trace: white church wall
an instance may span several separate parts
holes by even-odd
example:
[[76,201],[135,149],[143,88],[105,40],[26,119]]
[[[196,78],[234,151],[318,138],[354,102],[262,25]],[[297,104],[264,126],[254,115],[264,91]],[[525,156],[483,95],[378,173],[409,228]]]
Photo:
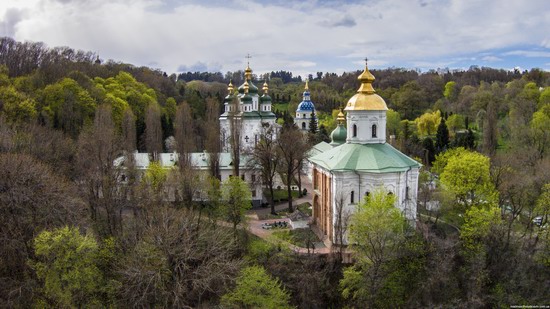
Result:
[[[406,219],[412,221],[416,220],[417,185],[419,168],[412,168],[411,170],[403,172],[387,173],[344,172],[332,172],[333,180],[331,189],[333,193],[331,202],[333,215],[332,219],[334,229],[336,232],[338,207],[340,203],[339,199],[343,199],[343,213],[350,215],[356,211],[359,203],[362,203],[368,192],[370,194],[381,188],[386,191],[396,195],[396,202],[395,206],[402,212]],[[338,245],[337,235],[335,232],[332,242]],[[345,245],[347,245],[347,235],[344,236]],[[407,198],[407,185],[409,189]],[[353,191],[353,204],[351,198]],[[322,170],[318,166],[317,169]]]

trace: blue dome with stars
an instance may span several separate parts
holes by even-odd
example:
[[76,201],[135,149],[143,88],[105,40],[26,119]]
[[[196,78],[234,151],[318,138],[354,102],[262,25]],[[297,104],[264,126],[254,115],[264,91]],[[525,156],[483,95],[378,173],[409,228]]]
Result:
[[306,81],[305,91],[303,93],[303,98],[302,102],[298,105],[296,112],[313,112],[315,108],[313,103],[310,98],[310,94],[308,86],[308,82]]

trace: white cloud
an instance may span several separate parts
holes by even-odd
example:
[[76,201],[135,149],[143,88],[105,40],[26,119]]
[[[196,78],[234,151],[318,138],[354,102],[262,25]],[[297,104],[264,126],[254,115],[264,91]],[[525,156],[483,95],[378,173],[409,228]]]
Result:
[[[550,42],[546,29],[550,29],[550,20],[540,13],[548,10],[547,0],[534,0],[527,5],[514,0],[502,0],[497,6],[490,0],[470,1],[457,0],[427,1],[388,0],[384,1],[281,1],[277,2],[245,0],[222,1],[218,0],[181,2],[170,0],[27,0],[0,4],[0,34],[13,36],[17,40],[43,41],[50,46],[65,46],[99,52],[102,58],[110,58],[139,65],[154,64],[165,71],[173,72],[181,68],[202,68],[225,71],[244,69],[246,53],[252,53],[251,67],[258,73],[276,70],[287,70],[304,74],[320,71],[354,70],[362,68],[362,59],[368,55],[370,66],[400,66],[432,68],[450,66],[459,58],[470,58],[488,51],[516,48],[506,56],[525,57],[547,57],[548,51],[527,49],[522,46],[540,46],[549,48]],[[505,65],[489,53],[480,57],[484,61],[493,61]]]
[[480,59],[487,62],[496,62],[501,61],[504,59],[495,56],[487,55],[488,56],[484,56]]

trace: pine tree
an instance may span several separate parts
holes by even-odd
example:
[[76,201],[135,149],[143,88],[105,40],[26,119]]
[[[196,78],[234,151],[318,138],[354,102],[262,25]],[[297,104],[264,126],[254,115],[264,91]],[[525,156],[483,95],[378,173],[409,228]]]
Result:
[[443,118],[440,123],[437,129],[436,140],[435,147],[438,153],[443,151],[448,148],[449,142],[449,132],[445,122],[445,119]]
[[317,120],[314,112],[311,113],[311,118],[309,124],[309,133],[314,134],[316,134],[318,131]]

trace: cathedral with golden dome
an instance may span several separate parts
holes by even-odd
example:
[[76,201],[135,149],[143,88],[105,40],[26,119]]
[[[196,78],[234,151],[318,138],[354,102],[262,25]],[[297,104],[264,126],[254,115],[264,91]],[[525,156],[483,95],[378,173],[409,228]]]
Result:
[[[399,151],[386,142],[386,113],[388,109],[384,99],[376,94],[372,84],[375,79],[366,65],[364,71],[357,77],[361,84],[355,95],[350,98],[342,112],[338,116],[338,125],[331,135],[333,141],[329,144],[323,142],[313,147],[312,156],[309,157],[313,187],[313,222],[321,233],[326,244],[347,245],[347,234],[343,238],[343,243],[339,243],[338,230],[338,219],[353,213],[363,198],[376,190],[384,190],[389,194],[396,194],[396,205],[408,220],[414,222],[416,218],[417,193],[420,164]],[[347,123],[347,128],[344,127],[344,118]]]
[[264,82],[262,89],[263,94],[259,92],[258,88],[253,84],[252,77],[252,70],[248,63],[245,72],[244,83],[235,90],[231,82],[228,84],[228,94],[224,100],[224,111],[220,118],[220,132],[222,147],[222,151],[229,152],[231,147],[230,142],[232,121],[234,120],[234,125],[239,125],[240,143],[241,150],[251,149],[259,140],[262,127],[269,125],[275,125],[276,117],[272,110],[272,100],[268,93],[269,90],[267,82]]

